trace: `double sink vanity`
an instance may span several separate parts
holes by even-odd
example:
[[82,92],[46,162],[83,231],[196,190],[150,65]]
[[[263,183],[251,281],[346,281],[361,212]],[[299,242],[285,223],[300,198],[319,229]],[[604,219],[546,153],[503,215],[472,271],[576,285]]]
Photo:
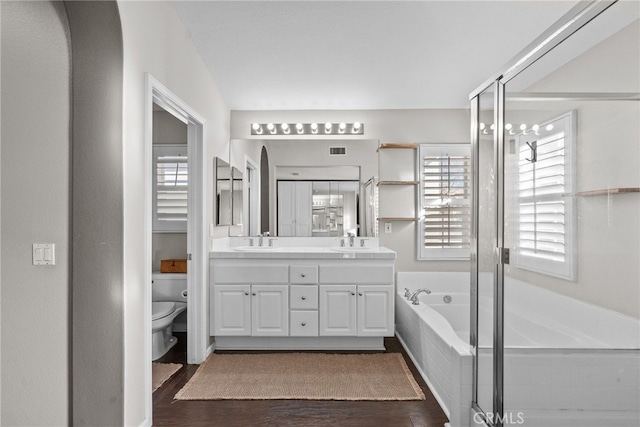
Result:
[[352,238],[230,237],[225,243],[212,247],[210,254],[210,333],[215,339],[217,349],[317,349],[384,350],[383,337],[394,335],[394,274],[395,252],[378,245],[377,238]]

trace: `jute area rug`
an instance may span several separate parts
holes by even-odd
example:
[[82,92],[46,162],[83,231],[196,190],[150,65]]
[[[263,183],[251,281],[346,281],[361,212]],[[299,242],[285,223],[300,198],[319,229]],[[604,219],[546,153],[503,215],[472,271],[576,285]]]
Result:
[[288,353],[253,354],[214,354],[203,363],[185,386],[174,397],[178,400],[249,400],[272,399],[331,400],[424,400],[425,396],[414,378],[400,353],[360,354]]
[[179,364],[169,363],[152,363],[152,385],[153,391],[157,390],[161,385],[180,369],[183,365]]

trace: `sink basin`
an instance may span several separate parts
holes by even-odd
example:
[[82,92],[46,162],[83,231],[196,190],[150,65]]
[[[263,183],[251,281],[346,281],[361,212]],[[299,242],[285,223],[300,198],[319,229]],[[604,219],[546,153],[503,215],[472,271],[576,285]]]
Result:
[[268,251],[276,251],[282,249],[278,247],[268,246],[238,246],[240,247],[235,247],[231,248],[232,250],[239,251],[253,251],[257,252]]
[[377,248],[367,247],[334,247],[336,248],[331,248],[331,250],[339,252],[369,252],[377,250]]

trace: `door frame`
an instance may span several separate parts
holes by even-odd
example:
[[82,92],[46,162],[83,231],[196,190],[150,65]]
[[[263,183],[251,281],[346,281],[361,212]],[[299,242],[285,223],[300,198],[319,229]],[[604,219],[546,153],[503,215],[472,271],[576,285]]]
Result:
[[[153,113],[153,103],[158,105],[187,125],[188,172],[189,176],[188,198],[187,253],[191,255],[187,271],[187,363],[192,364],[202,363],[210,351],[206,328],[207,299],[205,294],[206,272],[207,266],[204,227],[204,201],[206,197],[204,190],[204,173],[206,166],[204,152],[204,133],[205,119],[149,73],[146,73],[145,108],[144,172],[145,188],[144,249],[145,270],[143,283],[152,284],[152,203],[153,143],[152,139]],[[145,389],[147,419],[152,420],[152,361],[151,334],[152,328],[151,311],[152,293],[151,286],[144,286],[144,305],[143,309],[144,323]]]

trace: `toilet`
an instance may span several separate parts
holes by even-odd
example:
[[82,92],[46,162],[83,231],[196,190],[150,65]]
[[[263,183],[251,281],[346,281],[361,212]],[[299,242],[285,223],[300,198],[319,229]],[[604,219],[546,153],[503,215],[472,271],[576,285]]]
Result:
[[177,343],[177,339],[173,334],[173,325],[175,318],[187,309],[187,275],[180,273],[153,273],[152,290],[152,360],[155,361],[163,356]]

